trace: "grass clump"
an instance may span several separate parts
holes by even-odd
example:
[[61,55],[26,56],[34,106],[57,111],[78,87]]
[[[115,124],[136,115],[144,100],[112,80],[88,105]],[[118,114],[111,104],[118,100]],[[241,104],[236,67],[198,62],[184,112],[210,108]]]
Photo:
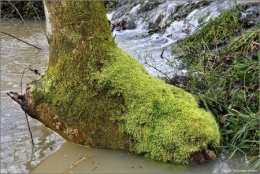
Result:
[[217,49],[228,42],[235,35],[241,32],[243,26],[239,22],[238,18],[241,11],[241,7],[237,6],[236,8],[230,11],[224,10],[222,11],[222,15],[210,21],[204,26],[195,34],[188,37],[180,42],[182,43],[172,49],[172,53],[177,55],[184,60],[188,67],[192,64],[197,64],[197,57],[203,57],[203,53],[202,50],[206,51],[210,51],[213,49]]
[[189,82],[183,88],[199,97],[201,105],[211,112],[219,122],[221,135],[221,146],[227,147],[234,152],[239,151],[245,154],[245,158],[251,160],[251,168],[256,168],[260,166],[259,155],[259,69],[259,61],[260,57],[259,46],[259,41],[260,29],[254,26],[248,29],[244,28],[240,19],[240,12],[244,9],[238,5],[233,10],[229,11],[224,10],[220,16],[212,20],[208,23],[198,32],[186,38],[173,47],[173,53],[178,56],[182,62],[180,67],[188,70]]

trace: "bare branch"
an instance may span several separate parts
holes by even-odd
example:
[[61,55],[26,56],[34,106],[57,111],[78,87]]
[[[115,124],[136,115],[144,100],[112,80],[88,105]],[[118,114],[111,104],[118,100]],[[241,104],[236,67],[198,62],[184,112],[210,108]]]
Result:
[[[26,100],[24,95],[19,95],[18,93],[14,92],[10,92],[6,94],[9,96],[15,101],[23,108],[23,106],[27,105],[26,104]],[[27,113],[25,112],[26,119],[28,127],[29,133],[30,133],[32,145],[34,146],[34,143],[32,133],[30,127]]]
[[36,9],[33,5],[31,1],[30,0],[31,3],[30,4],[37,16],[37,18],[39,21],[44,32],[46,38],[48,42],[48,44],[49,42],[50,44],[49,39],[43,25],[41,19],[38,14],[37,10]]
[[22,93],[21,95],[16,92],[12,92],[12,91],[7,93],[7,95],[13,99],[14,101],[18,103],[25,112],[33,118],[35,117],[35,104],[32,96],[30,92],[31,87],[35,86],[32,84],[28,84],[23,95]]
[[[10,0],[8,0],[9,4],[14,7],[17,12],[19,15],[22,21],[23,21],[27,28],[33,36],[34,36],[32,32],[24,20],[18,9],[12,4]],[[35,40],[38,45],[40,44],[38,42],[36,38]]]
[[145,60],[144,64],[149,67],[151,67],[162,74],[166,77],[169,82],[171,79],[167,74],[160,70],[155,66],[152,65],[148,63],[146,58],[145,56]]
[[42,49],[38,47],[23,40],[16,37],[11,34],[1,31],[1,33],[5,34],[14,38],[29,45],[34,47],[40,50],[42,50]]
[[12,91],[6,94],[10,97],[20,105],[23,106],[25,104],[25,100],[24,95],[19,95],[18,93],[14,92],[12,92]]
[[27,123],[29,132],[30,133],[32,145],[34,146],[34,143],[32,134],[29,123],[28,116],[25,112],[25,114]]

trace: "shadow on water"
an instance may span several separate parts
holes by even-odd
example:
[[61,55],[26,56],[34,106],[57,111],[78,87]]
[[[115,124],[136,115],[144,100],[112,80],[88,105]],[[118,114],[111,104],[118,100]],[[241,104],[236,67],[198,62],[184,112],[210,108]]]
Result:
[[[29,120],[35,144],[35,147],[32,147],[30,138],[24,113],[18,105],[5,94],[10,91],[20,92],[20,83],[23,70],[27,67],[31,67],[38,70],[43,75],[45,71],[48,63],[48,47],[47,42],[40,24],[35,21],[26,21],[33,33],[34,37],[20,20],[1,20],[1,30],[12,34],[44,49],[38,50],[15,39],[1,34],[1,173],[60,173],[83,157],[87,157],[71,169],[66,173],[86,173],[90,172],[95,173],[229,173],[233,171],[238,172],[246,165],[243,156],[238,156],[233,160],[227,161],[227,154],[223,153],[218,159],[210,163],[202,165],[188,167],[162,163],[150,160],[144,157],[132,154],[126,151],[103,149],[87,149],[83,147],[68,143],[53,131],[47,128],[39,122],[33,119],[29,118]],[[23,89],[25,89],[26,84],[39,77],[31,72],[26,72],[23,81]],[[38,46],[35,40],[40,44]]]

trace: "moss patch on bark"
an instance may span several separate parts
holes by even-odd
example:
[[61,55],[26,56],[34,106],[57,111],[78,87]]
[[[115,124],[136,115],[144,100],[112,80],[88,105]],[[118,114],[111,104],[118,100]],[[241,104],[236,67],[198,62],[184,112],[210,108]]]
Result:
[[94,146],[121,149],[127,149],[132,152],[145,155],[153,159],[178,163],[190,163],[190,155],[204,148],[208,145],[218,146],[220,137],[218,127],[215,120],[210,113],[200,108],[195,97],[181,89],[167,84],[161,80],[150,75],[140,63],[116,46],[111,35],[105,14],[105,10],[102,2],[49,2],[51,6],[53,33],[50,46],[50,63],[46,74],[31,91],[36,101],[36,105],[46,103],[55,111],[58,118],[66,123],[68,127],[75,127],[85,134]]

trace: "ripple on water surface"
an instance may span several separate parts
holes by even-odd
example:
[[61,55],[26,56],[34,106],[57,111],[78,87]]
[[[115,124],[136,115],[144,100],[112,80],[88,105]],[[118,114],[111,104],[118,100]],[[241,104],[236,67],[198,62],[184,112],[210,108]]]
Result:
[[[64,141],[65,140],[52,131],[48,129],[39,122],[29,117],[29,121],[35,143],[35,148],[32,147],[31,140],[26,120],[25,115],[20,106],[8,97],[6,93],[10,91],[21,93],[21,88],[20,84],[23,70],[26,68],[31,67],[39,70],[41,74],[44,74],[48,61],[48,46],[40,24],[34,21],[26,21],[34,36],[30,33],[25,25],[20,20],[9,20],[1,19],[1,30],[9,33],[35,45],[39,45],[44,50],[39,50],[15,39],[11,37],[1,34],[1,173],[28,173],[37,164],[52,153],[57,150]],[[29,71],[25,71],[24,75],[22,88],[25,89],[26,84],[35,79],[39,78]],[[45,150],[51,148],[53,150]]]

